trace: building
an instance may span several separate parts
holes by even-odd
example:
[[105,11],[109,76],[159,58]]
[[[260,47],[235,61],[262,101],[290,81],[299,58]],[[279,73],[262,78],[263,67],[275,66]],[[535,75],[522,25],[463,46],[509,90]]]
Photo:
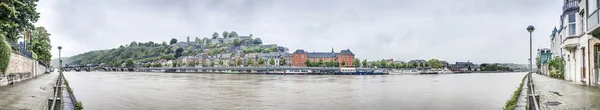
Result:
[[565,65],[565,80],[571,81],[580,84],[592,86],[598,86],[600,77],[598,74],[598,65],[600,62],[599,54],[600,44],[600,21],[598,9],[600,9],[600,1],[596,0],[565,0],[563,7],[563,16],[569,17],[568,21],[561,22],[561,24],[568,23],[568,25],[564,27],[569,30],[569,36],[563,40],[563,44],[561,45],[565,50],[569,50],[569,52],[562,56],[567,63]]
[[553,54],[551,51],[551,49],[545,48],[541,49],[538,49],[538,56],[540,59],[540,65],[544,65],[548,63],[552,58],[552,54]]
[[410,65],[414,65],[412,64],[417,63],[417,65],[422,65],[428,62],[426,60],[418,59],[416,60],[412,60],[407,63]]
[[449,65],[449,69],[453,71],[477,71],[479,69],[479,65],[476,65],[471,62],[456,62],[455,64],[451,65]]
[[344,50],[342,50],[338,53],[334,53],[333,48],[331,52],[307,52],[301,49],[297,49],[292,55],[292,66],[307,66],[307,64],[305,64],[306,60],[310,60],[312,62],[319,62],[319,60],[323,60],[323,62],[329,62],[331,61],[338,62],[340,66],[354,66],[353,62],[354,58],[354,54],[348,49]]

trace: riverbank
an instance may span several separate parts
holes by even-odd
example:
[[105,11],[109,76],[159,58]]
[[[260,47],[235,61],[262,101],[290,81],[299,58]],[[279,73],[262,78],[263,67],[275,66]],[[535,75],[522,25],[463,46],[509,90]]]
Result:
[[521,82],[517,88],[517,90],[515,90],[510,99],[506,101],[505,107],[503,107],[503,110],[515,110],[515,108],[517,108],[518,101],[521,95],[522,94],[527,92],[525,92],[521,91],[523,90],[523,86],[526,78],[527,78],[527,75],[526,75],[522,78]]

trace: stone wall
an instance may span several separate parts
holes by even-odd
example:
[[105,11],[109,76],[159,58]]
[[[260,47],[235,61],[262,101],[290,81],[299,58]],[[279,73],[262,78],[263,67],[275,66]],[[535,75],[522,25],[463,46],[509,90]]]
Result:
[[11,55],[9,63],[8,68],[5,74],[0,74],[0,86],[4,86],[9,84],[26,80],[42,74],[46,71],[46,67],[42,65],[39,64],[37,60],[32,59],[20,54],[15,53],[11,53]]

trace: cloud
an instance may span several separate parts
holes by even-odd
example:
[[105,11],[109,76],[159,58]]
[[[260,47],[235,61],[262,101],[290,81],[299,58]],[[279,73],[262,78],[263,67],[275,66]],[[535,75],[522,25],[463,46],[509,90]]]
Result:
[[[524,30],[527,25],[535,25],[538,29],[534,35],[534,50],[541,47],[549,47],[549,34],[558,22],[562,4],[560,1],[549,2],[544,0],[442,0],[425,1],[405,0],[278,0],[181,0],[175,1],[155,0],[93,1],[71,0],[61,0],[59,1],[40,1],[38,9],[42,14],[38,25],[45,26],[52,34],[53,46],[61,45],[64,47],[63,56],[70,56],[94,50],[114,48],[135,41],[145,42],[149,41],[160,42],[175,38],[181,41],[188,37],[208,37],[214,32],[235,31],[242,35],[252,34],[262,39],[264,43],[274,43],[289,47],[292,51],[296,49],[303,49],[309,51],[330,51],[332,47],[337,51],[350,48],[359,58],[373,60],[385,58],[393,58],[399,60],[426,59],[435,58],[448,61],[501,62],[526,63],[528,58],[528,33]],[[52,50],[56,57],[57,50]]]

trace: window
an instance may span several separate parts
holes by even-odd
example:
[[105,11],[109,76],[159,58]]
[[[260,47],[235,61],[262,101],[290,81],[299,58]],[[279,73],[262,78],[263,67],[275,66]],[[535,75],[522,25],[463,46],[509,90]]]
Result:
[[576,21],[575,23],[576,19],[575,21],[576,17],[575,14],[569,14],[568,17],[568,23],[569,35],[575,35],[576,33]]

